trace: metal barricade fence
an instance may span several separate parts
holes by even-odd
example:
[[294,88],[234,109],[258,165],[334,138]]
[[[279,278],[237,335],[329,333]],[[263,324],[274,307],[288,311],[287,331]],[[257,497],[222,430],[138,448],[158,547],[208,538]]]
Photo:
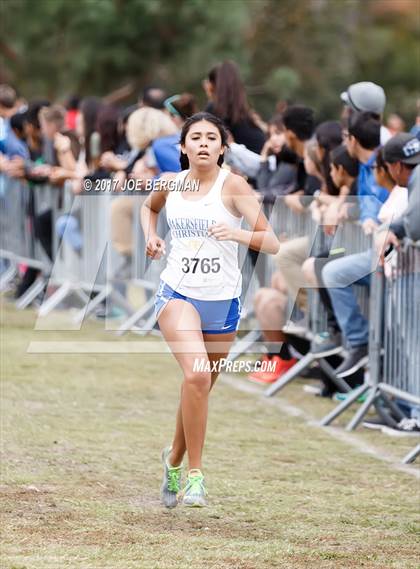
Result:
[[[366,399],[347,426],[347,430],[352,430],[357,427],[373,404],[386,423],[388,414],[383,410],[384,406],[390,410],[395,418],[401,419],[405,417],[400,407],[396,405],[394,398],[402,399],[420,408],[420,357],[418,348],[420,336],[420,243],[413,243],[406,240],[401,248],[386,267],[386,277],[382,267],[378,267],[372,276],[370,303],[369,373],[364,384],[357,388],[348,399],[339,405],[321,421],[321,425],[328,425],[354,403],[362,394],[367,393]],[[403,462],[411,462],[420,452],[420,446],[416,448],[404,458]],[[390,419],[394,424],[396,419]]]
[[[365,236],[360,225],[356,223],[347,222],[343,226],[339,226],[333,236],[325,235],[322,226],[318,226],[312,221],[312,245],[309,256],[317,255],[328,256],[330,248],[342,247],[346,254],[361,253],[369,249],[370,239]],[[334,370],[325,358],[315,355],[310,351],[280,378],[268,387],[264,394],[269,397],[274,395],[316,362],[324,372],[337,387],[338,391],[347,392],[351,389],[345,380],[336,377]],[[308,314],[309,318],[308,329],[308,338],[312,339],[315,335],[327,330],[327,312],[321,300],[317,289],[310,289],[308,291]],[[369,304],[366,287],[357,287],[357,295],[363,311],[367,316]]]
[[[54,210],[53,232],[56,245],[55,250],[55,260],[50,277],[49,284],[58,287],[51,296],[45,300],[39,310],[40,316],[45,316],[62,302],[68,295],[76,294],[84,305],[74,318],[74,322],[80,324],[97,306],[108,298],[128,312],[133,312],[129,304],[113,285],[115,258],[111,242],[111,232],[110,211],[113,195],[111,191],[104,191],[74,196],[69,184],[65,186],[62,208]],[[62,239],[59,241],[56,230],[56,220],[61,215],[72,216],[77,223],[82,239],[82,246],[80,251],[75,251],[69,243],[66,234],[70,227],[66,223]]]
[[392,387],[396,394],[400,392],[412,395],[420,406],[420,264],[420,243],[415,244],[407,241],[396,255],[396,262],[392,269],[392,273],[385,281],[384,352],[383,377],[382,381],[383,389],[387,391],[387,386]]
[[[146,334],[153,331],[155,328],[156,321],[154,313],[154,295],[159,285],[160,275],[166,265],[166,255],[158,260],[152,260],[146,256],[146,241],[140,220],[140,212],[141,208],[149,194],[146,193],[142,195],[133,196],[129,199],[135,199],[133,210],[133,276],[132,274],[133,283],[137,286],[143,288],[146,300],[146,302],[125,321],[118,327],[118,334],[121,335],[131,330],[135,330],[138,334]],[[158,215],[157,233],[161,238],[165,240],[166,252],[169,253],[170,243],[170,230],[166,218],[165,207]]]
[[[38,278],[18,300],[15,305],[19,308],[25,308],[38,294],[44,290],[52,262],[49,256],[41,244],[35,228],[49,222],[49,217],[58,202],[60,190],[54,186],[48,185],[30,184],[24,181],[0,175],[0,232],[1,236],[0,257],[9,261],[10,265],[7,271],[3,274],[1,287],[4,288],[16,274],[18,265],[23,264],[40,272]],[[45,214],[45,219],[40,220]]]
[[[240,332],[246,332],[236,339],[228,358],[232,361],[250,350],[261,338],[261,333],[254,318],[254,296],[261,286],[270,287],[273,274],[277,269],[274,256],[262,254],[253,254],[254,260],[246,247],[239,246],[239,264],[242,274],[242,311]],[[264,202],[263,209],[270,224],[277,236],[281,235],[289,239],[307,236],[312,232],[311,218],[308,212],[300,214],[295,213],[287,206],[283,197],[274,201]],[[293,311],[293,303],[289,303],[289,312]],[[311,238],[308,237],[308,244]]]
[[[383,348],[383,371],[382,378],[378,385],[378,391],[382,399],[389,401],[388,396],[407,402],[416,408],[415,415],[420,420],[420,267],[420,242],[414,243],[406,239],[401,249],[396,255],[396,261],[391,273],[385,281],[384,304]],[[402,462],[407,463],[414,461],[420,453],[420,445],[418,445],[403,458]]]
[[29,225],[28,212],[30,196],[30,191],[27,183],[17,179],[13,179],[4,175],[0,175],[0,255],[3,259],[7,259],[13,264],[30,260],[33,256],[33,243]]
[[[337,227],[331,246],[332,249],[339,248],[343,248],[345,252],[345,255],[350,255],[360,253],[368,250],[372,248],[372,237],[365,234],[359,222],[347,222]],[[368,287],[362,286],[356,286],[355,289],[357,299],[363,313],[368,319],[369,313],[369,292]]]

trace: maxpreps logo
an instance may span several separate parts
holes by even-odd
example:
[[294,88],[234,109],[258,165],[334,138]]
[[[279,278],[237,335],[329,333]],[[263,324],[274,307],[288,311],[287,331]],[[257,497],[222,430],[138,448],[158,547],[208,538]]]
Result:
[[222,358],[218,361],[211,362],[204,358],[194,358],[193,371],[195,372],[218,373],[224,372],[229,373],[238,373],[242,372],[246,373],[257,372],[275,372],[275,361],[268,360],[258,361],[238,361],[240,360],[230,361],[225,358]]

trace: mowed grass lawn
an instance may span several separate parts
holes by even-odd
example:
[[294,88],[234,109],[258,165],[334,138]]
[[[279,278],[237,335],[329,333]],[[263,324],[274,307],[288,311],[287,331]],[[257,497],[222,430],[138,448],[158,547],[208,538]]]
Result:
[[[160,505],[161,449],[172,437],[181,376],[171,355],[109,354],[46,355],[26,353],[31,340],[116,340],[115,335],[101,329],[100,323],[88,322],[81,332],[34,332],[35,314],[31,311],[19,312],[3,302],[1,410],[2,428],[1,526],[2,538],[0,565],[2,569],[138,569],[391,568],[411,569],[419,566],[419,545],[416,532],[419,504],[419,479],[330,436],[327,430],[308,425],[300,419],[283,414],[280,409],[253,394],[241,392],[221,380],[212,393],[203,467],[209,492],[209,508],[192,510],[179,507],[168,512]],[[280,393],[281,400],[304,398],[318,416],[333,405],[302,394],[301,384]],[[399,458],[415,443],[392,442],[394,455]],[[381,444],[384,435],[368,433],[368,442]]]

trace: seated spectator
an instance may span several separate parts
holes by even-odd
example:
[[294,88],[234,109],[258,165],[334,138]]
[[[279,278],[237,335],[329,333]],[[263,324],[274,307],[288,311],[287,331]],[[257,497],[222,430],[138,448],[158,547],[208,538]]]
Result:
[[315,137],[317,144],[317,151],[318,159],[321,164],[321,171],[325,184],[328,195],[333,196],[338,194],[339,190],[334,183],[331,177],[330,170],[330,154],[332,150],[341,145],[342,141],[342,129],[340,123],[336,121],[326,121],[317,126],[315,133]]
[[[301,271],[301,265],[308,256],[309,242],[309,237],[304,237],[282,242],[276,261],[280,270],[273,277],[273,288],[261,288],[255,298],[255,310],[266,340],[270,343],[285,341],[285,336],[281,330],[286,320],[287,294],[295,301],[298,296],[299,289],[303,286],[303,277]],[[313,110],[306,107],[294,106],[287,109],[283,115],[285,142],[297,158],[296,166],[295,193],[285,197],[287,205],[299,213],[305,212],[305,205],[299,200],[307,193],[306,186],[309,177],[304,165],[305,151],[305,144],[312,136],[314,129]],[[248,376],[253,382],[270,383],[282,376],[295,362],[285,344],[281,350],[269,346],[269,357],[275,358],[276,368],[274,372],[257,372]],[[317,168],[306,154],[307,166],[313,168],[313,174]],[[304,306],[305,300],[300,297],[300,307]],[[290,205],[286,200],[294,198]]]
[[[342,352],[342,344],[341,330],[335,316],[329,295],[322,280],[322,269],[330,260],[339,258],[344,254],[340,248],[320,253],[317,257],[309,257],[301,267],[306,280],[310,285],[318,287],[321,300],[327,313],[327,330],[315,336],[311,348],[312,353],[318,357],[326,357]],[[359,168],[358,160],[350,157],[345,146],[341,145],[331,152],[331,160],[330,171],[332,180],[344,198],[349,194],[355,195],[357,191],[357,179]],[[338,197],[329,205],[323,216],[323,227],[327,234],[334,234],[338,221],[338,212],[342,199]]]
[[412,135],[407,133],[401,133],[396,135],[385,145],[383,153],[391,175],[394,180],[399,184],[407,186],[409,195],[407,208],[399,218],[390,224],[390,231],[386,232],[381,231],[382,235],[377,241],[377,249],[382,253],[385,247],[392,245],[399,248],[399,240],[407,237],[415,241],[420,241],[420,141]]
[[410,133],[419,139],[420,139],[420,99],[417,99],[416,107],[417,109],[416,118],[414,123],[411,129],[410,128]]
[[[388,197],[388,193],[386,189],[379,186],[375,180],[373,168],[376,160],[376,150],[379,146],[380,138],[380,123],[378,119],[370,113],[354,113],[350,116],[347,135],[346,134],[345,143],[348,151],[351,156],[359,161],[358,187],[359,217],[361,223],[364,231],[367,235],[371,234],[378,226],[377,215],[382,204]],[[351,213],[349,208],[344,208],[341,215],[345,220],[351,218]]]
[[[348,353],[341,364],[336,370],[337,377],[346,378],[365,365],[368,360],[368,346],[369,330],[368,321],[363,314],[359,305],[352,285],[370,286],[370,275],[377,263],[377,259],[372,250],[368,248],[365,252],[347,256],[328,262],[322,270],[322,279],[327,288],[338,323],[344,338],[349,347]],[[383,152],[377,154],[375,169],[376,183],[387,190],[388,194],[396,192],[393,197],[389,197],[390,204],[384,203],[377,217],[379,221],[389,223],[393,217],[400,215],[405,210],[407,197],[406,189],[395,187],[395,183],[383,159]],[[330,345],[334,343],[329,338]]]
[[[286,196],[285,203],[294,212],[299,214],[304,213],[308,203],[308,199],[315,191],[308,185],[309,177],[304,165],[305,149],[305,144],[311,137],[314,131],[314,117],[312,109],[301,106],[290,106],[284,113],[283,118],[285,129],[284,133],[288,147],[298,156],[297,189],[294,193]],[[290,240],[282,244],[276,258],[276,263],[286,282],[289,294],[293,301],[298,298],[299,290],[306,285],[301,270],[302,265],[308,256],[310,244],[308,236]],[[300,305],[305,305],[305,298],[301,297]],[[320,187],[320,181],[318,181],[318,190]]]
[[[366,112],[373,114],[376,119],[381,122],[386,104],[386,96],[382,87],[372,82],[365,81],[350,85],[347,90],[341,94],[341,99],[345,106],[343,116],[347,122],[353,113]],[[380,133],[380,142],[383,146],[391,136],[390,130],[381,124]]]

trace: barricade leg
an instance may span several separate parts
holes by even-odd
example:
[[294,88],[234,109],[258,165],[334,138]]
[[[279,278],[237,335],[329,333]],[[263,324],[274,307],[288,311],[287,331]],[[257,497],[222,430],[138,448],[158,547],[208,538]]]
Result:
[[139,320],[146,317],[147,314],[154,309],[154,297],[152,296],[142,307],[131,316],[119,327],[117,331],[117,335],[122,335],[127,332],[131,330]]
[[262,334],[260,330],[251,331],[242,338],[236,340],[230,351],[229,355],[227,357],[227,361],[235,361],[239,357],[249,351],[255,343],[261,339]]
[[89,301],[87,305],[78,312],[73,319],[74,324],[81,324],[84,320],[86,318],[90,315],[101,302],[107,298],[111,291],[109,285],[106,285],[93,299]]
[[403,458],[402,462],[405,464],[412,463],[420,454],[420,444],[419,444]]
[[342,379],[337,377],[334,370],[324,358],[319,358],[319,365],[322,370],[331,380],[337,387],[340,392],[346,393],[351,391],[350,386]]
[[144,336],[150,333],[151,334],[156,334],[160,335],[159,331],[153,328],[157,321],[156,316],[153,309],[153,311],[144,323],[141,330],[133,330],[133,332],[141,336]]
[[354,390],[352,394],[348,396],[348,398],[342,402],[322,419],[319,424],[322,426],[326,426],[330,424],[340,415],[348,408],[362,395],[371,387],[367,382],[362,385]]
[[11,262],[10,266],[3,272],[0,278],[0,291],[4,291],[8,289],[8,287],[9,283],[13,280],[17,273],[17,269],[15,263]]
[[127,300],[119,291],[114,288],[112,288],[110,295],[112,302],[117,305],[125,311],[128,315],[133,315],[134,311],[132,306]]
[[57,289],[40,307],[38,312],[39,316],[45,316],[48,314],[57,306],[73,291],[73,287],[70,282],[66,282]]
[[284,387],[291,381],[297,377],[314,362],[317,358],[310,352],[303,357],[289,370],[280,378],[267,389],[264,393],[265,397],[270,397],[274,395]]
[[377,387],[373,387],[367,397],[366,401],[364,402],[351,420],[346,427],[346,431],[350,431],[354,430],[363,419],[366,414],[376,398],[379,396],[379,391]]
[[83,304],[87,304],[88,303],[90,299],[87,293],[82,289],[80,289],[76,288],[74,291],[75,295],[76,295],[79,297]]
[[385,392],[381,390],[381,398],[396,417],[400,420],[404,419],[406,416],[396,404]]
[[31,304],[32,301],[44,290],[48,280],[41,276],[36,279],[35,281],[15,303],[16,308],[20,310],[24,309]]
[[87,318],[101,302],[108,298],[115,304],[119,306],[130,315],[134,313],[132,307],[126,299],[117,291],[111,285],[107,285],[95,298],[91,300],[86,295],[86,306],[79,311],[74,318],[74,322],[77,324],[81,324],[85,318]]

